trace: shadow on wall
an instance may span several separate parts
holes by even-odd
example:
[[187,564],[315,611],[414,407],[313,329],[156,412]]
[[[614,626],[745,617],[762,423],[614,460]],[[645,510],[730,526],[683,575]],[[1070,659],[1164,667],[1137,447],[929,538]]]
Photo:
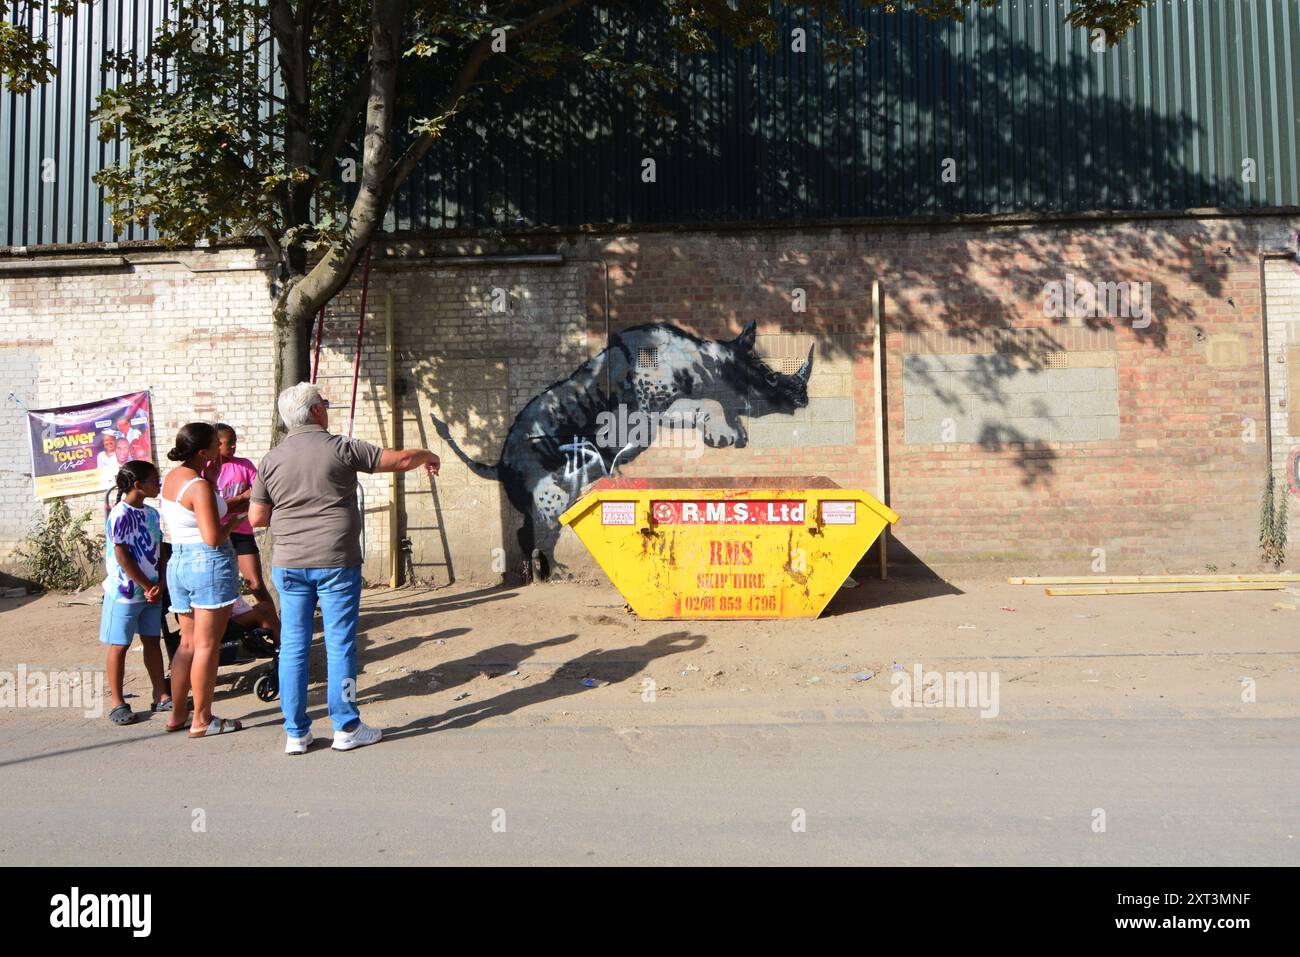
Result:
[[[628,416],[680,413],[679,427],[697,430],[708,447],[742,447],[754,412],[775,413],[773,423],[801,401],[740,398],[740,388],[725,397],[710,391],[710,375],[699,375],[700,361],[652,337],[681,337],[698,354],[702,341],[715,350],[739,340],[705,341],[689,333],[636,327],[613,332],[610,350],[577,367],[511,415],[503,412],[508,380],[493,387],[491,403],[457,403],[452,396],[438,395],[435,429],[478,477],[500,482],[520,521],[519,555],[533,558],[532,574],[545,578],[558,532],[557,519],[588,483],[631,462],[627,441],[599,442],[596,414],[625,408]],[[942,251],[956,250],[968,257],[944,255],[945,270],[907,261],[902,264],[865,246],[862,234],[844,234],[850,248],[862,245],[862,273],[891,276],[886,316],[893,350],[900,349],[901,334],[940,330],[950,342],[982,343],[993,349],[970,374],[985,406],[996,409],[1026,398],[1008,391],[1011,380],[1039,377],[1047,390],[1049,357],[1066,349],[1066,317],[1034,336],[989,336],[990,329],[1009,329],[1019,320],[1040,323],[1031,282],[1060,282],[1069,268],[1055,261],[1020,270],[1033,278],[988,280],[981,256],[1021,258],[1043,240],[1025,229],[1013,240],[947,236]],[[1131,276],[1134,262],[1160,262],[1160,275],[1178,274],[1206,296],[1219,292],[1229,259],[1203,261],[1198,246],[1234,242],[1234,228],[1227,225],[1175,238],[1153,230],[1091,226],[1057,236],[1090,264],[1090,276]],[[776,317],[790,309],[786,290],[764,279],[776,268],[789,273],[788,252],[779,263],[729,264],[731,275],[716,280],[720,301],[704,304],[684,298],[654,307],[664,318],[680,319],[688,328],[718,330],[727,288],[736,288],[754,314]],[[1049,485],[1058,455],[1046,441],[998,418],[985,422],[972,441],[992,453],[1011,452],[1025,486]],[[814,343],[812,364],[828,353],[861,365],[869,360],[870,338],[816,333],[816,327],[843,328],[838,306],[820,309],[815,291],[810,300],[814,318],[803,334]],[[1155,317],[1149,326],[1132,330],[1150,349],[1166,350],[1169,323],[1193,320],[1190,304],[1172,299],[1158,279],[1137,277],[1150,285]],[[621,305],[636,301],[640,262],[626,262],[610,298],[613,328]],[[602,377],[613,366],[623,377],[646,351],[661,365],[645,377],[615,379],[617,385],[607,389]],[[831,267],[808,258],[809,286],[827,280],[836,302],[848,302],[840,279],[827,279]],[[758,383],[792,384],[797,375],[776,372],[755,354]],[[917,386],[942,396],[945,383],[921,366],[909,372]],[[1124,319],[1090,316],[1080,327],[1112,329]],[[667,256],[687,259],[685,244],[670,243]],[[889,356],[891,379],[901,373],[902,355]],[[416,362],[415,377],[432,382],[437,376]],[[897,415],[903,396],[885,396]],[[512,516],[506,514],[504,527],[508,541]],[[907,284],[925,291],[913,296]],[[964,279],[949,278],[954,267]],[[868,298],[854,304],[861,311]]]
[[[901,226],[835,230],[804,249],[775,233],[738,241],[729,234],[711,236],[710,256],[700,257],[699,241],[665,238],[629,253],[610,247],[610,325],[616,335],[647,318],[724,341],[735,335],[738,315],[789,328],[793,289],[806,290],[808,321],[792,323],[815,343],[815,356],[865,361],[870,339],[836,334],[844,329],[866,330],[872,276],[886,280],[888,329],[896,334],[936,332],[990,354],[978,384],[985,403],[1009,407],[1008,378],[1045,371],[1049,355],[1063,350],[1066,329],[1112,330],[1123,327],[1148,348],[1166,351],[1172,325],[1196,321],[1193,305],[1169,286],[1187,283],[1203,298],[1222,298],[1229,267],[1244,254],[1234,225],[1152,221],[1147,225],[1080,222],[989,228],[978,224]],[[1004,52],[996,74],[983,75],[979,60],[942,48],[938,63],[902,43],[891,48],[897,75],[889,110],[827,112],[821,102],[805,104],[824,115],[824,135],[853,153],[851,169],[888,168],[890,189],[909,188],[943,200],[924,209],[961,210],[966,200],[964,181],[986,180],[989,167],[1046,179],[1064,177],[1060,196],[1085,196],[1099,207],[1136,208],[1153,194],[1150,170],[1172,170],[1187,195],[1218,195],[1225,206],[1247,202],[1235,177],[1214,181],[1185,164],[1207,133],[1186,112],[1164,116],[1114,97],[1104,100],[1105,136],[1095,137],[1092,123],[1065,124],[1065,136],[1048,138],[1024,127],[1025,103],[1048,102],[1062,88],[1074,102],[1089,103],[1099,67],[1086,51],[1049,59],[989,19],[986,40]],[[518,542],[534,573],[545,574],[558,516],[573,497],[568,485],[593,478],[597,456],[605,472],[621,464],[584,445],[586,435],[519,435],[509,423],[528,426],[527,402],[512,396],[508,369],[478,403],[438,403],[449,445],[480,450],[463,456],[479,476],[501,480],[522,525]],[[561,83],[555,92],[565,109],[536,114],[537,123],[520,125],[511,99],[488,103],[475,121],[448,135],[448,149],[468,150],[487,166],[477,174],[506,185],[492,210],[470,210],[458,222],[482,230],[517,221],[535,198],[536,184],[508,174],[521,148],[546,150],[559,135],[554,116],[591,133],[593,155],[618,146],[607,97],[570,91]],[[954,144],[956,182],[942,180],[942,144],[934,152],[913,150],[896,133],[902,111],[918,107],[918,91],[934,76],[953,76],[978,85],[980,114],[1013,119],[981,127],[982,142],[971,144],[964,108],[934,112],[933,142]],[[790,191],[773,212],[796,228],[800,217],[826,215],[844,184],[844,158],[838,150],[787,150],[780,177]],[[991,453],[1012,452],[1024,486],[1048,485],[1058,457],[1047,442],[1004,421],[990,421],[973,441]],[[420,204],[444,202],[447,182],[434,164],[406,198],[415,221],[429,212]],[[718,182],[734,159],[695,129],[690,140],[714,144],[712,152],[690,157],[692,175]],[[497,470],[520,442],[551,442],[533,473],[506,475]],[[590,361],[577,369],[557,369],[558,388],[571,394],[597,388],[601,368]],[[1074,299],[1076,284],[1138,284],[1123,309],[1117,296]],[[990,337],[989,332],[1046,320],[1045,335]],[[747,412],[724,408],[718,417],[732,434],[745,431]],[[609,177],[580,185],[607,195],[611,210],[622,179]],[[705,108],[692,121],[714,131],[734,120]],[[553,390],[530,399],[535,407],[551,403],[551,418],[566,412]],[[677,141],[671,125],[651,139],[670,152]],[[917,370],[919,385],[941,395],[945,384]],[[638,392],[629,411],[663,411]],[[546,241],[519,237],[520,250],[541,251]],[[1026,199],[1009,202],[1005,211],[1034,211]],[[705,396],[672,383],[698,406]],[[546,221],[545,209],[537,204],[533,223]],[[1010,182],[1006,196],[1029,196]],[[806,93],[791,86],[794,107]],[[886,397],[896,411],[902,396]],[[651,205],[641,221],[655,221]],[[1174,206],[1173,192],[1159,201]]]

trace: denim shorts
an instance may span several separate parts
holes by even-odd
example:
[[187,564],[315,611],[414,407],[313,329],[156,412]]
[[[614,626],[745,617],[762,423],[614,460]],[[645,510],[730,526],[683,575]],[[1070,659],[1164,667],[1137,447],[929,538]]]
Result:
[[239,576],[235,551],[229,543],[216,548],[201,543],[173,545],[166,571],[171,613],[188,614],[194,609],[217,609],[231,605],[237,600],[239,592]]
[[158,637],[161,633],[161,605],[142,602],[131,603],[118,601],[111,595],[106,595],[102,610],[99,641],[103,644],[129,646],[135,634],[145,637]]

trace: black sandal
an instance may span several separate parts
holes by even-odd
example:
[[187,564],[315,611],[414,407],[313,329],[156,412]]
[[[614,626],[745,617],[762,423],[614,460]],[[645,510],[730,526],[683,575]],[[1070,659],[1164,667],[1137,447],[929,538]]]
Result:
[[127,704],[122,704],[112,709],[108,716],[110,721],[116,725],[123,726],[134,723],[137,719],[135,714]]

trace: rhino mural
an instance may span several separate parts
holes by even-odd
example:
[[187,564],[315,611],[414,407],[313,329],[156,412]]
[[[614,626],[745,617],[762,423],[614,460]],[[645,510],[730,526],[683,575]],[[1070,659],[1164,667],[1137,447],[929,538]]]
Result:
[[[695,429],[707,447],[745,447],[748,439],[741,415],[789,413],[808,405],[807,383],[812,369],[812,350],[796,374],[783,374],[769,367],[754,351],[755,327],[751,322],[734,340],[705,340],[669,324],[648,324],[613,334],[607,347],[580,366],[573,374],[536,395],[513,420],[495,466],[474,461],[455,442],[446,423],[433,417],[434,428],[451,449],[476,475],[501,482],[509,500],[525,519],[518,534],[530,577],[544,578],[549,574],[560,529],[558,519],[593,481],[610,474],[648,448],[661,428]],[[630,419],[649,428],[620,429]]]

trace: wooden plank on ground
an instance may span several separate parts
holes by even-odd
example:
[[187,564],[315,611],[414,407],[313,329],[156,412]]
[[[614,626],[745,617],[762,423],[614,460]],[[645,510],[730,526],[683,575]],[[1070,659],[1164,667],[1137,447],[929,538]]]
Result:
[[1280,582],[1220,582],[1216,583],[1173,583],[1121,584],[1105,586],[1055,586],[1045,588],[1045,593],[1050,596],[1077,596],[1211,592],[1281,590],[1285,584]]
[[1170,583],[1264,582],[1300,583],[1300,574],[1273,573],[1254,574],[1225,575],[1205,574],[1109,576],[1098,575],[1075,576],[1009,577],[1007,583],[1026,585],[1098,585],[1121,584]]

